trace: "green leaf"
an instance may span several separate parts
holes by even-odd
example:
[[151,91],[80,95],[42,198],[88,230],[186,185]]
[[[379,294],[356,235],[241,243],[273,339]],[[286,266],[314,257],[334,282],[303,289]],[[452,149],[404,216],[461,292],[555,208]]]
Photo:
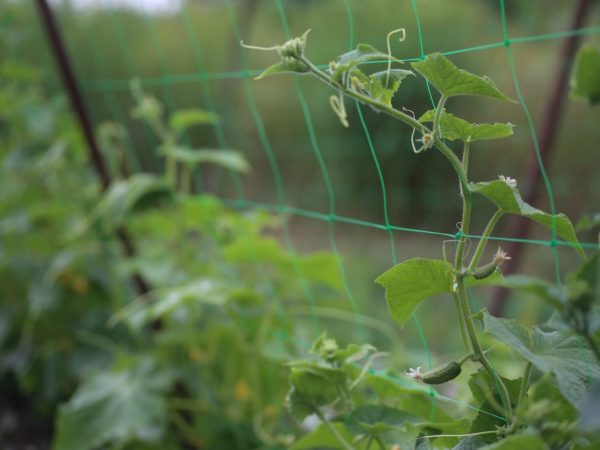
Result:
[[579,425],[579,429],[587,433],[600,433],[600,381],[597,381],[592,387],[589,394],[582,403],[581,410],[582,411],[581,418]]
[[[492,379],[488,372],[482,369],[472,373],[469,379],[468,384],[470,390],[475,400],[480,404],[485,403],[488,399],[486,395],[491,392],[496,391],[496,380]],[[522,378],[514,379],[508,379],[504,377],[500,377],[508,392],[512,403],[517,405]],[[500,398],[496,396],[496,400],[500,403]]]
[[482,447],[482,450],[516,450],[514,449],[523,450],[548,450],[548,447],[540,437],[533,435],[512,435],[514,436],[509,436],[499,442]]
[[[574,423],[578,418],[579,414],[577,410],[562,394],[552,379],[552,376],[547,374],[530,387],[527,400],[530,404],[528,407],[528,415],[535,416],[534,409],[539,409],[539,419],[548,422],[563,422]],[[593,397],[593,388],[590,396]]]
[[600,212],[595,212],[597,213],[587,214],[583,215],[579,220],[576,225],[576,231],[579,232],[588,231],[600,227]]
[[375,281],[386,289],[386,298],[391,315],[402,327],[412,315],[421,301],[434,295],[446,292],[451,292],[454,281],[453,267],[445,261],[419,258],[414,258],[396,265],[378,277]]
[[[466,433],[469,430],[470,420],[466,418],[447,422],[429,422],[413,423],[408,426],[409,429],[414,429],[421,432],[420,435],[430,436],[431,435],[458,435]],[[457,443],[458,438],[454,437],[439,437],[426,440],[430,442],[437,448],[449,448]]]
[[563,309],[566,301],[564,290],[560,289],[554,285],[538,279],[524,275],[513,275],[498,279],[491,283],[492,285],[529,293],[536,295],[553,307],[560,310]]
[[[414,258],[396,265],[378,277],[375,281],[386,289],[386,298],[389,310],[393,317],[402,327],[412,315],[421,301],[429,297],[446,292],[454,292],[455,277],[453,271],[453,266],[444,261],[420,258]],[[489,284],[496,279],[497,275],[481,280],[467,279],[468,286]]]
[[175,112],[170,115],[170,128],[177,132],[180,132],[189,127],[196,125],[214,124],[218,122],[219,118],[215,113],[199,109],[183,109]]
[[254,78],[256,80],[260,80],[267,77],[279,74],[286,73],[303,73],[307,72],[308,68],[304,64],[297,60],[293,59],[286,59],[285,61],[279,62],[270,66],[264,70],[261,74]]
[[335,339],[327,337],[327,332],[323,332],[313,343],[309,351],[311,353],[317,355],[322,359],[333,365],[340,366],[363,359],[370,353],[376,350],[371,344],[364,344],[360,345],[356,344],[349,344],[344,348],[340,348],[335,340]]
[[416,419],[414,415],[408,413],[395,408],[383,405],[370,405],[361,405],[348,416],[345,422],[349,430],[357,434],[362,434],[366,433],[374,436],[397,428],[408,421]]
[[[291,446],[291,450],[297,450],[336,449],[344,450],[335,434],[331,431],[327,425],[322,423],[315,430],[304,436]],[[333,423],[332,426],[337,430],[338,434],[348,442],[352,442],[353,436],[342,423]]]
[[391,102],[394,94],[395,94],[404,78],[409,75],[414,75],[413,71],[398,69],[395,69],[388,71],[377,72],[369,76],[369,95],[374,99],[379,101],[387,106],[391,106]]
[[304,417],[315,412],[315,408],[327,405],[333,401],[339,396],[340,390],[344,390],[346,386],[347,374],[341,369],[321,366],[316,363],[308,361],[298,361],[291,364],[290,382],[292,389],[288,396],[287,400],[293,413],[300,417]]
[[451,416],[443,410],[443,405],[438,402],[433,410],[432,407],[432,398],[427,390],[404,386],[400,384],[400,380],[396,381],[388,377],[372,374],[366,377],[363,383],[370,388],[381,402],[385,401],[397,408],[401,410],[406,411],[425,419],[437,422],[450,422],[453,420]]
[[572,94],[580,97],[587,98],[592,105],[600,103],[600,50],[594,47],[588,45],[582,47],[577,54],[573,75],[571,80]]
[[142,299],[136,300],[135,304],[130,303],[127,307],[118,312],[109,320],[109,325],[113,325],[122,320],[126,319],[128,323],[138,330],[150,322],[164,316],[172,313],[187,305],[198,307],[205,305],[224,305],[230,298],[233,288],[216,279],[206,278],[200,278],[179,287],[160,289],[155,290]]
[[357,45],[356,49],[350,51],[339,56],[333,65],[332,76],[332,81],[335,83],[339,83],[343,74],[353,68],[364,63],[374,61],[379,61],[386,62],[390,60],[400,63],[401,61],[389,56],[389,55],[380,51],[368,44],[361,43]]
[[470,73],[465,70],[457,68],[451,61],[440,53],[435,53],[427,56],[424,60],[411,63],[412,67],[423,76],[444,96],[449,97],[463,95],[472,95],[485,96],[505,101],[514,101],[499,90],[495,84],[490,78],[475,75]]
[[600,369],[593,354],[580,338],[569,333],[559,331],[545,332],[536,327],[529,329],[514,320],[496,318],[486,313],[483,319],[485,331],[510,347],[544,373],[552,373],[560,391],[575,406],[585,397],[590,381],[600,378]]
[[250,170],[249,164],[243,154],[236,150],[222,149],[209,149],[203,148],[199,149],[195,149],[173,145],[168,146],[163,146],[161,149],[164,154],[173,156],[176,160],[189,165],[214,164],[233,171],[245,173]]
[[100,219],[107,230],[112,230],[123,224],[128,215],[133,212],[138,212],[154,206],[162,201],[172,199],[172,192],[170,187],[164,179],[148,174],[136,174],[125,180],[114,182],[104,194],[101,200],[88,217],[77,225],[75,229],[70,231],[68,237],[73,238],[80,235]]
[[131,439],[150,441],[160,437],[166,417],[166,411],[164,397],[169,386],[169,378],[148,361],[144,361],[134,367],[122,371],[101,373],[90,378],[79,387],[70,401],[60,407],[57,422],[57,431],[54,441],[54,449],[59,450],[85,450],[103,447],[108,443],[122,444]]
[[496,180],[488,182],[471,183],[469,185],[471,192],[483,195],[493,202],[495,205],[505,213],[518,215],[526,217],[540,224],[551,231],[555,222],[557,235],[566,241],[574,245],[575,250],[583,257],[585,255],[577,239],[576,233],[572,224],[568,217],[562,214],[551,215],[531,206],[523,201],[518,189],[501,180]]
[[[478,407],[478,413],[472,422],[468,433],[477,433],[489,431],[494,431],[499,427],[507,426],[507,422],[495,408],[490,401],[486,401]],[[493,443],[498,437],[493,434],[480,435],[478,441],[486,443]]]
[[[483,140],[497,139],[512,136],[514,124],[509,123],[479,124],[473,124],[450,113],[442,112],[440,119],[440,124],[443,138],[451,141],[458,140],[473,142]],[[435,114],[435,110],[429,110],[419,118],[419,122],[426,123],[433,123]]]

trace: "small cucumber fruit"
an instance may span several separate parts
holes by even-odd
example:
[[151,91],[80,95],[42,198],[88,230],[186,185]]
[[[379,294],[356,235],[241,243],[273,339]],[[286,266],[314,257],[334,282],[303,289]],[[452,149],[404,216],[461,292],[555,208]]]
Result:
[[461,363],[454,361],[452,361],[422,374],[421,379],[424,383],[429,384],[441,384],[452,380],[459,376],[461,372]]

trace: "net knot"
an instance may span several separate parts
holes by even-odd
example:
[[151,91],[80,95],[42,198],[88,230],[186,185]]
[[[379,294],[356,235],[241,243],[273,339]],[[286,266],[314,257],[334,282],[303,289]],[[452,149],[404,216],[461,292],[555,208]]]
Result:
[[464,235],[463,236],[462,230],[459,230],[455,233],[454,238],[456,240],[460,240]]
[[503,45],[506,47],[509,47],[511,44],[511,40],[507,38],[503,41]]
[[555,248],[558,244],[557,240],[553,239],[554,240],[549,241],[548,244],[551,248]]

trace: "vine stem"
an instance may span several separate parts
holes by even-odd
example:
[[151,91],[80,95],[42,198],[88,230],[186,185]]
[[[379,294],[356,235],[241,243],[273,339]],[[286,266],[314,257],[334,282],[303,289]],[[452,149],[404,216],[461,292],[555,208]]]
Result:
[[497,223],[504,214],[499,208],[490,219],[482,235],[475,251],[472,259],[469,265],[469,272],[475,269],[484,251],[490,236],[494,229]]
[[466,324],[462,313],[461,312],[461,308],[459,296],[454,293],[452,295],[458,315],[462,341],[464,346],[467,353],[471,353],[473,351],[469,340],[468,333],[466,329]]
[[472,315],[468,301],[463,277],[459,277],[457,282],[460,302],[461,307],[461,311],[465,320],[469,338],[473,347],[474,357],[488,373],[497,385],[502,405],[509,420],[512,418],[512,409],[508,392],[506,387],[487,359],[481,347],[473,322]]
[[[458,294],[460,310],[466,326],[467,334],[473,348],[474,357],[498,384],[501,400],[508,416],[512,419],[512,409],[508,392],[506,388],[487,360],[481,348],[472,319],[464,284],[464,277],[461,273],[463,269],[463,258],[466,238],[469,228],[471,216],[472,196],[469,188],[467,175],[464,164],[456,155],[438,136],[434,133],[434,145],[448,160],[459,178],[461,195],[463,199],[463,208],[461,228],[461,235],[457,247],[455,262],[455,270],[457,274]],[[297,59],[302,62],[310,72],[323,82],[349,97],[368,105],[397,119],[423,134],[429,134],[433,132],[416,119],[394,108],[348,88],[343,85],[332,82],[328,74],[317,67],[304,56],[300,55]],[[330,428],[338,435],[337,430],[329,424]]]
[[[528,362],[525,367],[523,376],[518,397],[518,401],[517,406],[520,408],[524,400],[528,390],[530,378],[533,366],[531,362]],[[516,427],[518,423],[518,419],[516,415],[513,421],[507,431],[510,434]]]
[[[306,65],[310,72],[323,82],[351,98],[368,105],[405,123],[423,134],[432,133],[429,129],[411,116],[382,103],[339,84],[333,83],[328,75],[316,66],[304,56],[301,56],[297,59]],[[471,194],[468,188],[468,182],[466,174],[462,166],[461,162],[455,154],[443,141],[436,137],[434,140],[434,145],[449,161],[456,173],[463,188],[465,197],[470,198]]]
[[335,427],[325,416],[318,408],[314,408],[315,413],[319,418],[325,424],[340,443],[345,450],[355,450],[343,437]]

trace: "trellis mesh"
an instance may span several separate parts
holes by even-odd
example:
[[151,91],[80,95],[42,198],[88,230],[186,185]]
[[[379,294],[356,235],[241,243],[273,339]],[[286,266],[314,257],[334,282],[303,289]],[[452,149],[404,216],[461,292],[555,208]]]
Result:
[[[409,148],[409,132],[356,103],[350,117],[354,130],[350,139],[328,114],[323,88],[297,76],[259,82],[252,80],[269,61],[262,55],[250,55],[237,44],[241,41],[270,45],[297,36],[313,26],[307,52],[322,63],[356,45],[361,20],[368,14],[383,22],[375,38],[382,43],[388,28],[406,27],[407,33],[406,47],[397,47],[393,53],[402,57],[416,50],[406,61],[416,61],[439,49],[428,46],[420,13],[423,8],[440,8],[442,3],[408,0],[399,3],[358,0],[330,0],[321,5],[337,23],[327,23],[310,16],[310,2],[280,0],[240,3],[226,0],[215,2],[186,2],[161,17],[162,27],[157,24],[157,16],[118,10],[104,12],[94,21],[83,16],[75,23],[67,12],[62,19],[88,105],[98,124],[106,119],[128,125],[133,131],[128,147],[129,157],[135,170],[157,170],[156,139],[148,127],[130,121],[130,79],[135,78],[164,101],[169,110],[192,105],[211,110],[222,117],[209,134],[201,131],[184,135],[185,144],[192,146],[212,140],[218,147],[245,150],[256,172],[268,176],[243,176],[213,170],[197,173],[197,190],[212,193],[236,209],[261,208],[296,220],[284,221],[281,240],[293,255],[307,247],[303,234],[325,234],[324,240],[316,236],[317,246],[324,244],[336,255],[345,297],[358,330],[357,340],[368,341],[366,310],[370,301],[359,301],[354,282],[340,243],[376,233],[386,236],[389,255],[373,273],[405,258],[406,251],[397,245],[399,236],[410,237],[418,235],[451,240],[457,236],[452,217],[457,217],[457,186],[439,155],[398,157]],[[576,35],[600,36],[600,26],[514,37],[509,30],[505,0],[498,1],[498,23],[472,23],[472,29],[492,38],[491,42],[443,51],[444,55],[464,55],[494,51],[494,58],[485,59],[495,73],[518,100],[547,194],[548,210],[557,214],[553,187],[541,157],[534,119],[519,78],[548,69],[536,66],[518,67],[514,48],[525,44],[553,42]],[[494,235],[490,239],[502,242],[516,241],[549,249],[557,283],[561,283],[559,249],[572,245],[557,238],[555,228],[548,238],[519,239]],[[303,283],[304,294],[316,337],[323,328],[315,297],[307,282]],[[413,107],[410,102],[425,92],[435,108],[435,95],[426,84],[399,91],[398,103]],[[426,331],[416,314],[412,323],[431,368],[432,362]],[[451,23],[452,16],[444,23],[438,18],[429,33],[464,33]],[[456,402],[471,409],[478,409],[430,389],[433,410],[437,400]],[[177,58],[187,55],[189,61],[175,61],[163,42],[166,38],[178,47]],[[416,171],[430,187],[412,188],[411,172]],[[343,164],[350,159],[362,169],[351,177],[344,174],[351,164]],[[96,40],[106,40],[113,55],[97,51]],[[155,61],[161,74],[143,73],[148,61]],[[129,33],[144,34],[144,42],[130,42]],[[513,166],[493,158],[500,171]],[[294,268],[298,278],[303,281],[303,270],[298,263]],[[233,111],[231,105],[244,106],[245,112]],[[585,248],[598,248],[596,243],[583,242]],[[377,291],[378,302],[383,304],[383,291]],[[396,157],[407,167],[396,167]],[[478,109],[479,101],[465,104]],[[514,107],[506,117],[518,115]],[[312,226],[311,221],[322,224],[325,228]],[[508,114],[503,105],[498,114]],[[277,125],[284,119],[283,132]],[[446,30],[434,29],[443,23]],[[211,22],[211,30],[201,28]],[[349,182],[355,186],[338,187]],[[467,237],[477,239],[477,233]]]

